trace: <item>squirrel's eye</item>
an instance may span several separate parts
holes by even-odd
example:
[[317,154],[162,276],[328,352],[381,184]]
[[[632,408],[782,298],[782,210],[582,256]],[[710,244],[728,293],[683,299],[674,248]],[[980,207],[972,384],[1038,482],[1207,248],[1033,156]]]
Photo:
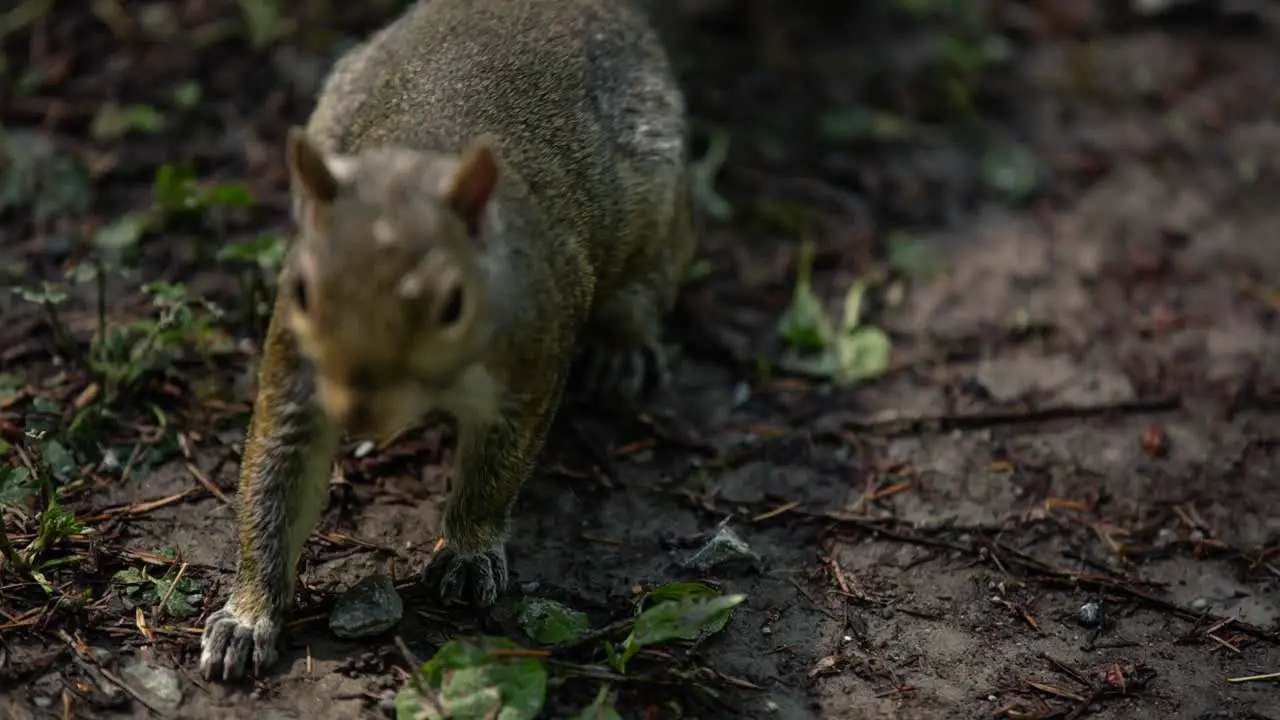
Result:
[[455,286],[448,294],[444,303],[441,308],[439,319],[439,323],[443,326],[447,327],[453,325],[461,319],[463,308],[463,294],[461,286]]
[[296,277],[292,282],[289,291],[292,295],[292,299],[298,310],[305,313],[308,309],[308,294],[304,278]]

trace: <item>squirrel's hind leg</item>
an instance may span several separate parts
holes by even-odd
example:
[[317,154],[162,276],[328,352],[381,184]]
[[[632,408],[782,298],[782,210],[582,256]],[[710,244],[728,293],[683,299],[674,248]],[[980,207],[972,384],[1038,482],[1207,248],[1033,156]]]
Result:
[[666,385],[670,377],[669,365],[662,342],[661,318],[647,286],[637,283],[618,291],[595,312],[584,334],[583,348],[575,365],[573,380],[575,388],[598,400],[616,400],[631,401],[642,397]]
[[575,364],[573,382],[574,388],[598,399],[632,401],[664,388],[671,380],[671,368],[663,342],[665,317],[672,308],[696,245],[686,176],[681,166],[671,164],[659,171],[658,194],[632,212],[648,221],[634,224],[632,232],[649,234],[649,240],[633,261],[642,269],[628,273],[632,279],[605,298],[588,319],[583,335],[583,347]]

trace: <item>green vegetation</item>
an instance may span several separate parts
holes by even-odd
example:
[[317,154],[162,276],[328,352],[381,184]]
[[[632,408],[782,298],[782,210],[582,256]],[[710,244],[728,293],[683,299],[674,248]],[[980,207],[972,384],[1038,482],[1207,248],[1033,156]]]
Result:
[[811,242],[802,243],[798,264],[797,276],[791,304],[780,320],[779,331],[786,348],[778,363],[784,370],[833,380],[839,384],[847,384],[878,377],[890,368],[892,351],[891,342],[887,334],[877,327],[864,325],[862,321],[862,305],[869,287],[865,281],[854,281],[846,292],[842,317],[838,325],[830,319],[822,301],[813,290],[812,271],[814,248]]
[[[503,637],[483,637],[474,642],[461,639],[451,640],[413,674],[410,682],[396,698],[398,720],[479,719],[526,720],[538,717],[544,705],[548,684],[552,677],[608,677],[605,667],[582,666],[557,660],[555,649],[593,638],[586,615],[555,601],[531,597],[523,599],[517,606],[518,621],[536,644],[551,647],[530,648]],[[704,583],[688,582],[667,584],[644,595],[636,604],[636,616],[626,624],[607,627],[598,639],[612,669],[625,674],[627,662],[644,649],[674,640],[701,641],[721,631],[730,620],[732,609],[746,600],[743,595],[723,595]],[[610,686],[606,683],[577,718],[605,719],[618,717]],[[612,631],[619,633],[630,630],[618,648],[603,637]]]
[[[6,376],[0,387],[2,407],[23,410],[22,436],[16,443],[0,439],[0,514],[0,545],[6,569],[35,580],[47,594],[56,591],[46,572],[80,560],[80,555],[56,553],[65,540],[94,533],[65,508],[61,498],[85,486],[83,471],[123,472],[127,467],[146,468],[176,454],[179,445],[169,416],[172,402],[155,391],[174,377],[174,368],[195,362],[216,378],[216,361],[234,351],[222,308],[173,281],[138,282],[137,260],[146,243],[171,230],[184,228],[205,234],[220,248],[216,257],[239,268],[249,298],[256,301],[244,314],[260,312],[281,255],[282,242],[269,237],[234,244],[226,239],[226,213],[254,205],[249,189],[236,183],[201,184],[188,166],[165,165],[156,172],[150,204],[102,226],[92,237],[90,252],[68,267],[60,281],[14,288],[14,297],[40,307],[61,353],[71,364],[36,385],[19,376]],[[89,210],[86,173],[71,158],[0,135],[0,148],[17,172],[7,175],[0,189],[0,209],[26,209],[37,224],[55,217],[85,215]],[[134,285],[144,304],[142,314],[124,315],[108,303],[108,284],[117,280]],[[161,436],[116,446],[111,438],[134,433],[131,424],[154,421]],[[87,341],[68,323],[88,303],[94,328]],[[116,577],[127,587],[168,582],[131,569]],[[191,614],[183,593],[171,593],[166,610],[175,618]],[[13,537],[30,535],[24,547],[16,546]],[[200,383],[184,382],[197,391],[195,401],[201,401]],[[184,577],[182,591],[195,581]],[[17,529],[34,526],[28,534]]]

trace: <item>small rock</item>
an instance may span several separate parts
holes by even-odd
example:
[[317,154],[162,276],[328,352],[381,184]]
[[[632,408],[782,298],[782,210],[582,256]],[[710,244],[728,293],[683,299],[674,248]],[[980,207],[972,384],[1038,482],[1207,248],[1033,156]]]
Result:
[[1077,621],[1082,625],[1086,627],[1093,628],[1101,624],[1102,618],[1102,609],[1100,604],[1096,602],[1090,602],[1081,606],[1077,612],[1076,617]]
[[1162,528],[1158,531],[1155,543],[1157,547],[1164,547],[1172,544],[1176,542],[1179,537],[1175,531],[1168,528]]
[[348,590],[337,600],[330,616],[330,628],[339,638],[352,639],[375,636],[397,625],[403,617],[403,602],[390,579],[380,571],[365,578]]
[[156,666],[141,660],[135,660],[121,668],[121,676],[135,690],[146,697],[149,702],[158,707],[173,709],[178,707],[183,698],[182,688],[177,674],[171,669]]
[[378,703],[379,709],[388,717],[396,717],[396,692],[393,690],[386,690],[379,696]]
[[1201,611],[1207,609],[1209,605],[1209,601],[1204,598],[1197,598],[1189,604],[1192,610]]
[[746,561],[751,567],[758,569],[762,561],[759,555],[755,553],[739,535],[728,526],[728,518],[719,527],[713,537],[700,549],[683,564],[687,567],[692,567],[704,573],[714,567],[736,562]]

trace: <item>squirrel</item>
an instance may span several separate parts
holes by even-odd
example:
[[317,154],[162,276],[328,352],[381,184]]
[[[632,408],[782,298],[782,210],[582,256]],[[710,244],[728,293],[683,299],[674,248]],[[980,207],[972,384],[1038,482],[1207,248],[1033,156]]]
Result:
[[258,374],[258,390],[244,445],[238,496],[238,555],[234,582],[225,605],[208,615],[199,663],[204,677],[228,681],[265,672],[277,659],[283,620],[293,604],[298,558],[325,504],[341,435],[387,437],[437,410],[453,416],[457,438],[444,521],[442,600],[483,606],[493,605],[509,583],[505,544],[516,495],[534,467],[568,386],[600,399],[634,400],[667,384],[670,372],[662,345],[663,327],[695,251],[685,101],[664,48],[645,14],[629,0],[420,0],[335,61],[305,127],[290,127],[285,145],[295,235],[282,265]]

